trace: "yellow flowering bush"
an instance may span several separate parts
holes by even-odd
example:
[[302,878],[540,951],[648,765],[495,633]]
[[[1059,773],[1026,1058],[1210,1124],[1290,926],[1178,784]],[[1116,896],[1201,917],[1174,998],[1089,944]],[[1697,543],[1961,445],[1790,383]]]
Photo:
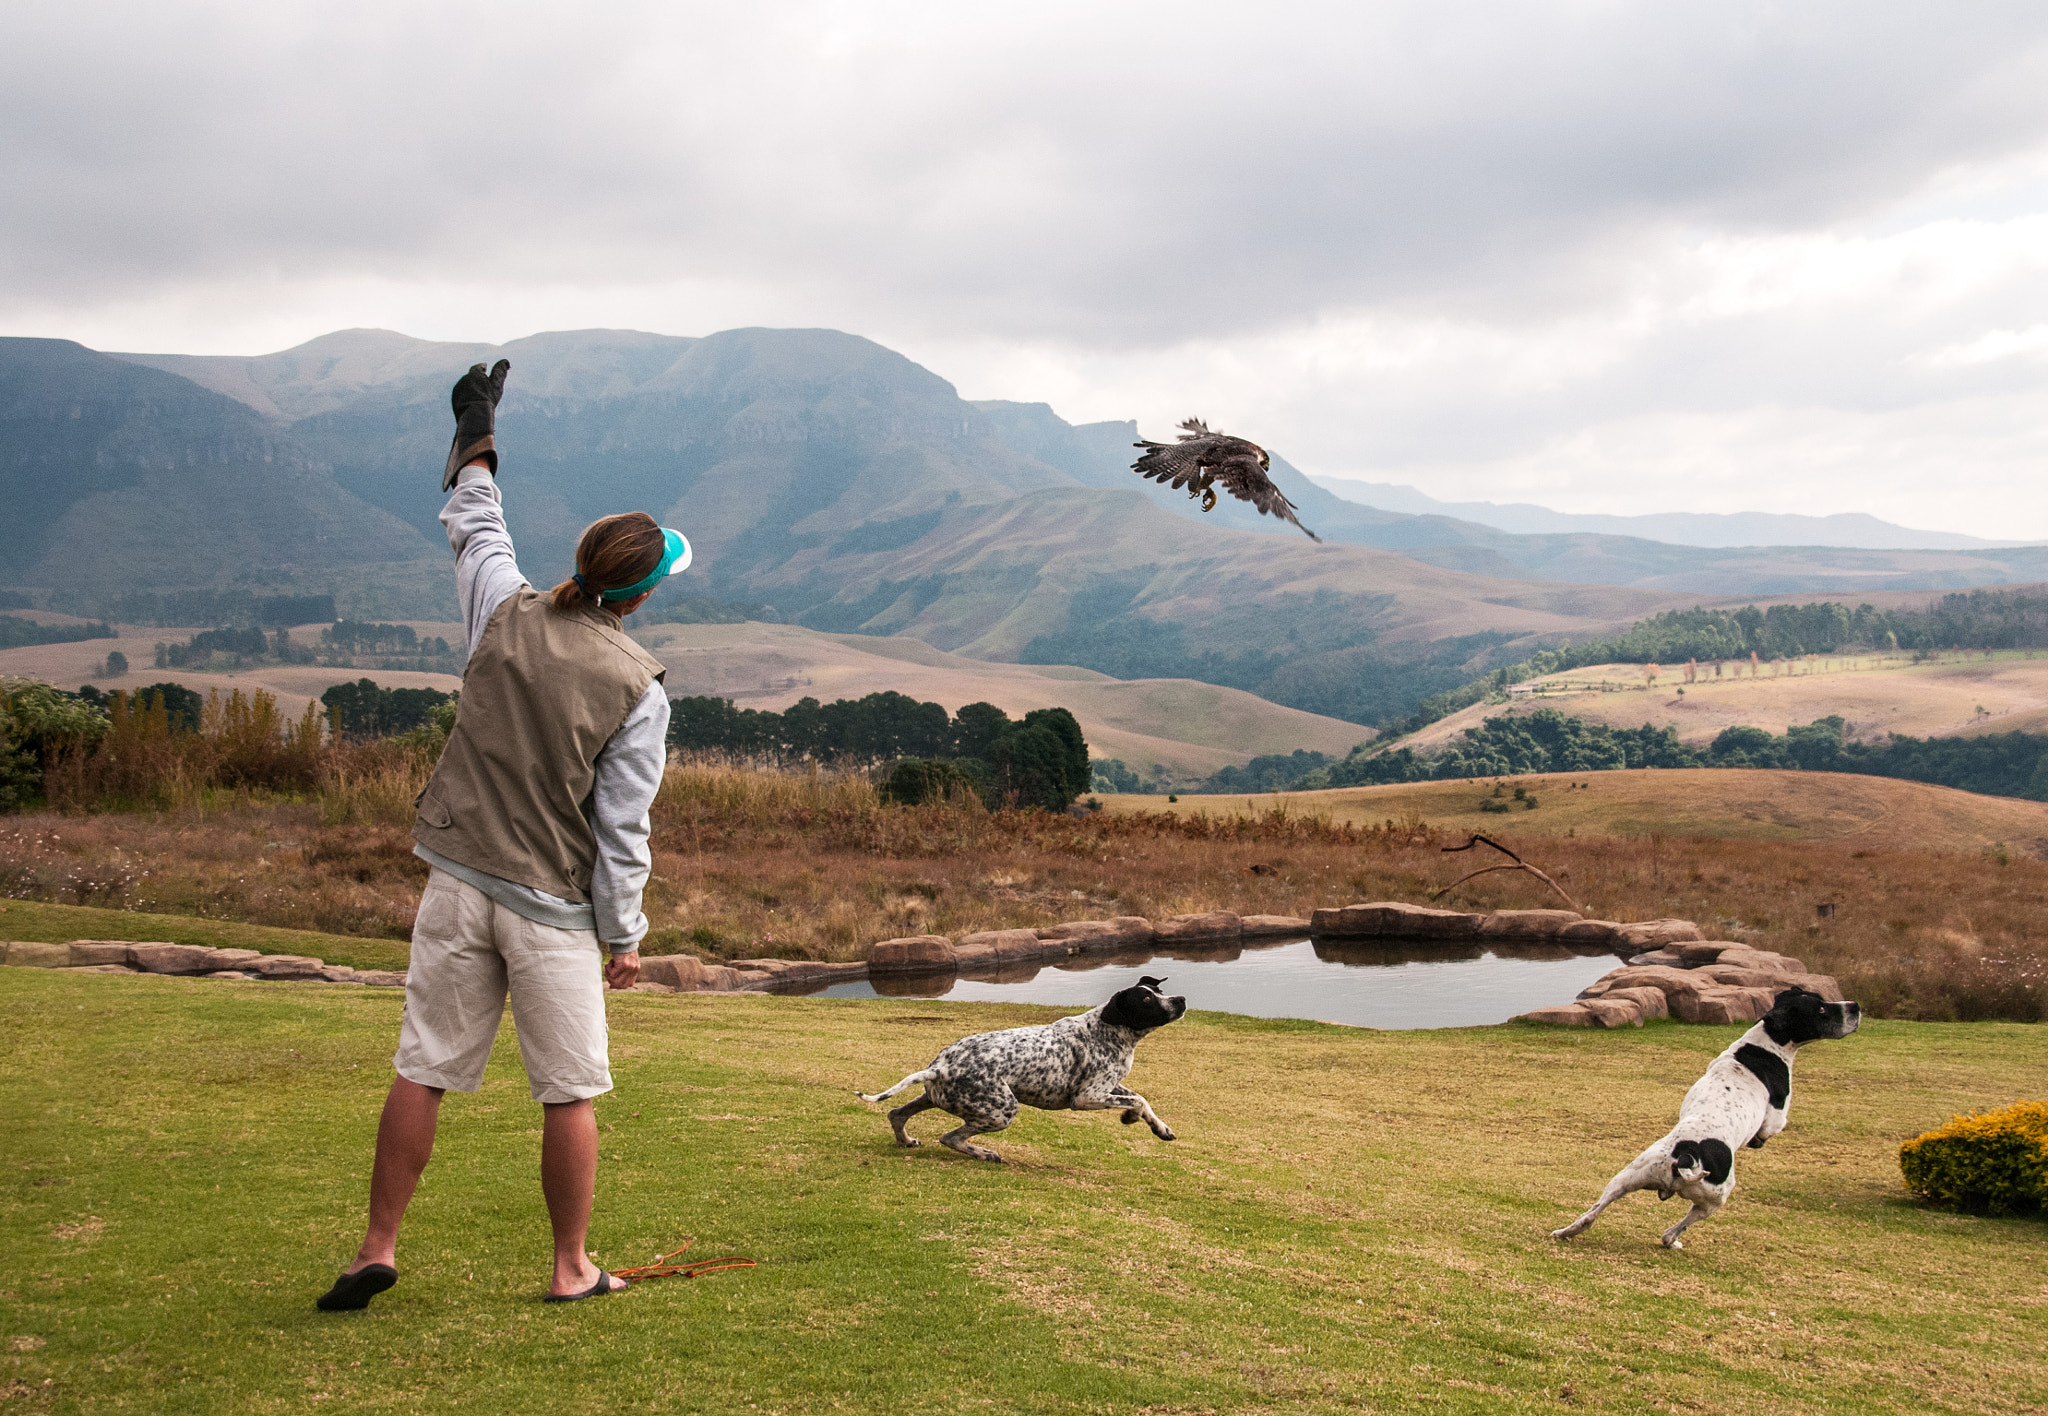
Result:
[[1900,1162],[1906,1188],[1927,1199],[1965,1209],[1999,1214],[2038,1211],[2048,1205],[2048,1101],[2021,1101],[2001,1110],[1954,1117],[1946,1125],[1918,1136],[1901,1147]]

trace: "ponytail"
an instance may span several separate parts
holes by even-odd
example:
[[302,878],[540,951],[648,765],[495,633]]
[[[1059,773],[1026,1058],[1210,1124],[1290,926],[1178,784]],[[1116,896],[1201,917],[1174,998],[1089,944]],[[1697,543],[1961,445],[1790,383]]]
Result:
[[602,603],[604,592],[634,585],[655,571],[662,562],[667,544],[661,527],[648,513],[636,511],[604,517],[585,528],[576,548],[576,573],[553,588],[550,599],[557,610],[568,611],[586,602],[593,606]]

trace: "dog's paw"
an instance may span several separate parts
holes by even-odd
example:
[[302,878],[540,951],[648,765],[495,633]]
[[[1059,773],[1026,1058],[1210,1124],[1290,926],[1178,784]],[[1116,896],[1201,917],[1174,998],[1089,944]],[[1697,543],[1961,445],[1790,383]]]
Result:
[[1684,1245],[1682,1240],[1674,1236],[1666,1235],[1660,1240],[1663,1246],[1674,1251],[1683,1249]]
[[918,1148],[922,1143],[918,1138],[904,1137],[899,1137],[898,1140],[899,1145],[905,1148]]
[[1155,1136],[1160,1140],[1170,1142],[1177,1139],[1176,1134],[1168,1127],[1162,1125],[1154,1129]]
[[1748,1148],[1757,1149],[1763,1148],[1768,1138],[1759,1134],[1748,1143]]
[[1576,1232],[1570,1226],[1550,1232],[1550,1236],[1555,1240],[1564,1241],[1575,1237]]

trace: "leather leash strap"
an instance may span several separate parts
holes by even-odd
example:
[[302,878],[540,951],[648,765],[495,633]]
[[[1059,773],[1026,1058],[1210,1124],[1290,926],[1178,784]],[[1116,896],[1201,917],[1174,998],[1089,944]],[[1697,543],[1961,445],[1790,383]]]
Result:
[[694,1243],[695,1236],[690,1236],[678,1249],[659,1257],[648,1265],[632,1268],[612,1270],[613,1276],[631,1282],[674,1276],[694,1278],[704,1274],[727,1270],[757,1267],[756,1261],[738,1256],[703,1259],[691,1263],[677,1264],[672,1262]]

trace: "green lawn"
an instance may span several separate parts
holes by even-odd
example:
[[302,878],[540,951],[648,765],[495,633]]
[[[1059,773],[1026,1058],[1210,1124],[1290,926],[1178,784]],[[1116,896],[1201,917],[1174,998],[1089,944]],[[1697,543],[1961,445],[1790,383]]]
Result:
[[960,1033],[1052,1016],[1045,1008],[634,994],[613,999],[616,1091],[598,1106],[606,1144],[594,1241],[605,1264],[640,1264],[694,1232],[700,1253],[745,1252],[762,1266],[563,1308],[542,1306],[546,1230],[535,1177],[539,1126],[507,1035],[481,1095],[448,1099],[440,1145],[399,1252],[404,1281],[364,1314],[319,1315],[311,1304],[352,1250],[401,1001],[397,991],[0,970],[4,1411],[556,1411],[1589,1411],[2038,1411],[2048,1390],[2048,1224],[1925,1212],[1898,1189],[1897,1144],[1955,1111],[2043,1093],[2048,1031],[2021,1026],[1870,1023],[1858,1037],[1807,1051],[1786,1135],[1739,1160],[1744,1191],[1677,1254],[1654,1243],[1676,1210],[1636,1196],[1569,1247],[1546,1237],[1668,1121],[1682,1091],[1736,1029],[1671,1026],[1597,1034],[1526,1027],[1389,1034],[1198,1013],[1145,1043],[1133,1081],[1184,1139],[1167,1145],[1109,1115],[1027,1113],[995,1143],[1014,1163],[985,1166],[931,1145],[905,1153],[852,1090],[891,1083]]
[[365,969],[405,969],[410,949],[405,941],[354,937],[210,919],[10,899],[0,904],[0,939],[64,942],[80,939],[143,940],[203,945],[218,948],[250,948],[272,953],[318,957],[325,962]]

